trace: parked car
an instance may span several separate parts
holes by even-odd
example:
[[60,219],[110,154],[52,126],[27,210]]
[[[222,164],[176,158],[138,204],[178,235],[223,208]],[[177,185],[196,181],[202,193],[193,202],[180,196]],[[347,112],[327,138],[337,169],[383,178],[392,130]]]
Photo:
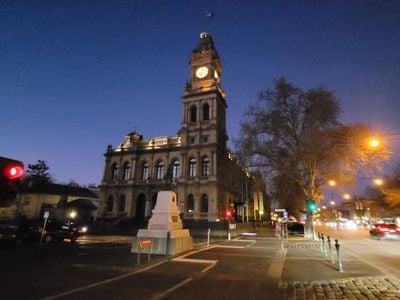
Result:
[[76,222],[72,222],[68,223],[69,226],[77,230],[80,234],[81,235],[87,234],[89,231],[89,226],[85,224],[75,223]]
[[304,224],[296,222],[287,222],[287,227],[289,235],[290,234],[297,234],[304,235]]
[[375,224],[370,231],[370,234],[371,238],[382,239],[400,239],[400,227],[393,223],[388,223],[390,224],[384,223],[380,223],[382,224]]
[[40,227],[36,224],[30,221],[26,220],[11,220],[7,221],[0,221],[0,242],[2,243],[17,244],[21,244],[27,242],[32,242],[39,241],[41,233]]
[[70,240],[74,244],[80,235],[79,231],[66,224],[60,223],[53,221],[48,221],[46,225],[45,229],[43,233],[43,240],[46,242],[58,241],[60,242],[66,240]]

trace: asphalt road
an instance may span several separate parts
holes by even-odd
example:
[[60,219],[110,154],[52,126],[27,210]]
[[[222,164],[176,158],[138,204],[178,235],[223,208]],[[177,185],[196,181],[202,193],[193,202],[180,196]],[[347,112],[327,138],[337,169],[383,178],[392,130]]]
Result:
[[370,265],[380,270],[384,274],[390,275],[400,279],[400,240],[380,240],[370,239],[369,230],[365,229],[342,229],[338,230],[327,226],[318,226],[316,230],[334,239],[338,239],[339,243],[349,258],[353,257]]
[[[339,273],[320,255],[317,242],[293,238],[283,243],[278,239],[259,235],[255,237],[243,237],[229,241],[223,240],[215,241],[208,247],[199,247],[184,256],[172,257],[153,255],[148,263],[146,256],[142,256],[141,265],[137,266],[137,254],[130,253],[132,237],[114,236],[93,236],[81,237],[76,244],[66,243],[59,244],[55,243],[47,244],[42,247],[35,245],[26,245],[0,248],[0,299],[97,299],[228,299],[280,299],[279,290],[289,294],[298,286],[304,290],[311,286],[305,281],[303,285],[294,283],[300,279],[305,280],[318,280],[320,271],[329,279],[359,276],[357,272],[345,269],[345,273]],[[383,241],[371,240],[366,231],[338,231],[325,227],[320,227],[316,230],[339,240],[342,248],[345,268],[361,260],[371,265],[371,269],[379,267],[383,273],[400,278],[400,241]],[[310,269],[311,264],[318,267],[318,271]],[[315,287],[316,294],[321,287]],[[292,299],[304,299],[300,297]]]
[[77,244],[64,243],[60,244],[46,244],[43,248],[36,245],[24,245],[16,247],[4,247],[0,249],[0,262],[2,270],[0,277],[0,299],[189,299],[231,299],[235,295],[250,299],[263,298],[264,293],[273,294],[277,289],[283,262],[279,260],[281,249],[281,241],[271,238],[243,238],[235,241],[214,243],[210,247],[195,250],[188,255],[168,259],[164,256],[152,256],[150,261],[152,266],[146,262],[146,256],[142,257],[142,266],[137,266],[137,255],[130,253],[130,237],[95,237],[93,238],[81,238]]

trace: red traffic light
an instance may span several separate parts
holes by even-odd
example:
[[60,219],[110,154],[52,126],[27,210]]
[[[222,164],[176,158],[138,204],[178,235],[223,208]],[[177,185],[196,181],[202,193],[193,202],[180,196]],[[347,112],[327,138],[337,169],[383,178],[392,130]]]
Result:
[[6,180],[15,180],[19,179],[23,176],[24,172],[24,166],[22,162],[15,160],[3,157],[0,157],[1,178],[3,178]]
[[228,218],[232,217],[232,211],[229,209],[227,209],[225,213],[226,218]]
[[19,179],[23,175],[24,171],[22,167],[19,165],[8,165],[4,168],[3,175],[4,175],[6,179],[13,180]]

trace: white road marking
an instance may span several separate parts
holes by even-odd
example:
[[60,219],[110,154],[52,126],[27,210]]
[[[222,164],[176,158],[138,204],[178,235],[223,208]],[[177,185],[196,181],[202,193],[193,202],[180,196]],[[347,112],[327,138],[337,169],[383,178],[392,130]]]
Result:
[[106,284],[125,278],[151,269],[167,262],[169,261],[163,261],[158,263],[139,270],[136,270],[132,272],[118,276],[105,280],[95,283],[91,284],[78,288],[68,291],[51,296],[50,297],[42,298],[42,300],[50,300],[55,299],[69,295],[79,292],[83,291],[99,286]]
[[272,279],[280,279],[281,276],[283,271],[283,267],[287,251],[287,249],[281,249],[277,251],[276,255],[272,261],[269,269],[267,274],[267,278]]

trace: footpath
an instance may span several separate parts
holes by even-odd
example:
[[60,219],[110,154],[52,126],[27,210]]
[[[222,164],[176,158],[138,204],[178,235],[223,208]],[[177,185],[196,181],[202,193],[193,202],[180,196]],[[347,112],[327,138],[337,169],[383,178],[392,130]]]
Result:
[[[325,252],[319,241],[298,237],[294,237],[290,236],[282,240],[282,245],[285,255],[282,273],[279,285],[279,299],[287,300],[302,299],[314,299],[318,300],[327,299],[364,299],[383,300],[400,299],[400,280],[396,278],[383,273],[365,262],[359,260],[345,250],[341,250],[340,257],[341,255],[342,269],[338,264],[337,253],[334,245],[331,245],[332,257],[330,255],[328,246],[325,240]],[[257,231],[257,236],[263,236],[274,237],[273,229],[264,228]],[[338,272],[341,268],[343,272]]]

